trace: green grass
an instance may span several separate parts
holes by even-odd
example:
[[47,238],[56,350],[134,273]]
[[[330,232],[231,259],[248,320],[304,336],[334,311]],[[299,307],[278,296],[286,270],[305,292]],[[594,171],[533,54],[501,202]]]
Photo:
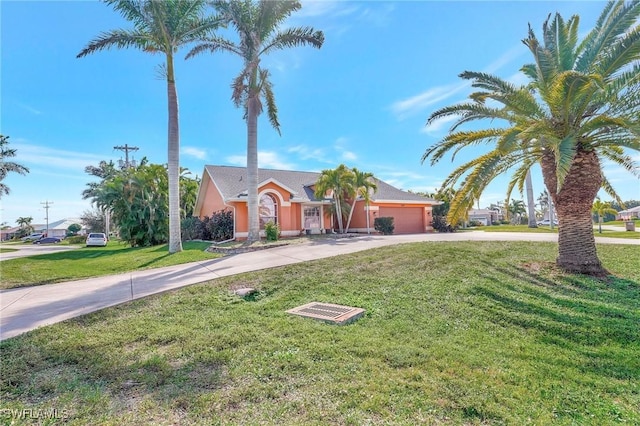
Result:
[[[553,230],[548,226],[539,226],[536,228],[530,228],[526,225],[501,225],[497,226],[481,226],[472,229],[488,232],[509,232],[532,233],[558,233],[558,228],[556,225]],[[640,239],[640,233],[637,232],[625,231],[623,226],[620,231],[614,231],[607,229],[603,229],[601,234],[598,231],[597,225],[594,225],[594,233],[595,237],[625,238],[628,239]]]
[[0,247],[0,253],[15,252],[19,250],[17,249],[4,247]]
[[[130,303],[28,333],[0,343],[0,408],[17,409],[67,410],[69,424],[117,425],[126,424],[242,424],[293,425],[432,424],[593,425],[640,424],[640,270],[637,264],[640,246],[598,245],[601,261],[615,276],[607,282],[561,273],[554,268],[555,243],[491,242],[433,243],[389,247],[227,278]],[[286,310],[311,301],[330,302],[366,308],[366,316],[351,325],[339,327],[285,314]],[[253,285],[260,293],[246,300],[232,295],[232,289]]]
[[558,229],[556,225],[552,230],[549,226],[539,226],[536,228],[530,228],[526,225],[493,225],[491,226],[482,226],[474,228],[476,230],[480,230],[486,232],[509,232],[532,233],[557,233]]
[[189,242],[183,243],[183,252],[169,255],[167,245],[139,248],[132,248],[116,242],[111,242],[105,247],[84,247],[72,250],[48,254],[37,255],[7,260],[2,262],[2,280],[0,284],[0,288],[5,289],[26,286],[60,282],[113,274],[136,270],[154,268],[216,258],[220,255],[203,251],[210,244],[202,242]]

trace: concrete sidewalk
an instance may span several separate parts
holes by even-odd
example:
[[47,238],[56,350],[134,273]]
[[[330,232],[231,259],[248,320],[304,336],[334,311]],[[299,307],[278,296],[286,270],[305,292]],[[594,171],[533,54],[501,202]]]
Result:
[[[403,243],[432,241],[557,241],[557,234],[491,233],[478,231],[447,234],[430,234],[383,236],[366,236],[350,238],[314,240],[304,243],[284,246],[205,261],[69,282],[5,290],[0,291],[0,341],[42,326],[51,324],[146,296],[222,277],[356,252],[373,248]],[[597,243],[625,244],[640,245],[640,240],[631,240],[607,238],[598,238]]]

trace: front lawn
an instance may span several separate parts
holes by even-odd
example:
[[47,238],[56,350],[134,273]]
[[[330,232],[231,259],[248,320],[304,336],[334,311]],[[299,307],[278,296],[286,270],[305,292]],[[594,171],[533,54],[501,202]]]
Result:
[[[558,233],[558,227],[556,226],[552,229],[548,226],[539,226],[536,228],[529,228],[528,225],[495,225],[490,226],[480,226],[471,229],[489,232],[509,232],[532,233]],[[603,229],[601,234],[598,231],[597,224],[594,224],[594,233],[595,237],[625,238],[632,239],[640,239],[640,232],[625,231],[623,227],[618,231]]]
[[[9,422],[12,410],[58,410],[72,424],[123,425],[221,424],[274,425],[451,424],[578,425],[640,424],[640,269],[636,267],[640,246],[597,245],[602,262],[616,277],[604,283],[584,276],[566,275],[553,268],[557,244],[522,242],[432,242],[381,248],[333,258],[230,277],[133,302],[45,328],[0,343],[0,411]],[[366,308],[366,315],[353,324],[340,327],[289,315],[285,310],[313,301],[341,304]],[[258,288],[259,294],[243,299],[233,295],[231,289],[247,286]]]
[[0,284],[0,288],[5,289],[33,285],[46,284],[121,273],[136,270],[154,268],[216,258],[220,255],[203,251],[210,243],[198,242],[183,242],[183,252],[169,255],[167,245],[151,247],[132,248],[118,242],[110,242],[106,247],[85,247],[67,251],[6,260],[1,263],[2,271],[2,280]]

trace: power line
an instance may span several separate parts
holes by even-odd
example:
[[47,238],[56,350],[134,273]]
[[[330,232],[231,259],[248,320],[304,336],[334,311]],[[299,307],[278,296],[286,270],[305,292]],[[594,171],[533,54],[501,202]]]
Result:
[[140,147],[130,146],[127,144],[123,145],[125,146],[114,146],[113,148],[116,150],[124,151],[125,153],[125,159],[124,164],[121,159],[120,161],[120,165],[123,169],[126,168],[135,167],[135,160],[131,160],[131,163],[129,160],[129,151],[138,151]]
[[46,235],[49,236],[48,234],[49,226],[49,218],[48,211],[50,207],[50,205],[54,204],[54,203],[47,200],[47,201],[39,203],[43,205],[46,212],[46,218],[45,216],[46,222]]

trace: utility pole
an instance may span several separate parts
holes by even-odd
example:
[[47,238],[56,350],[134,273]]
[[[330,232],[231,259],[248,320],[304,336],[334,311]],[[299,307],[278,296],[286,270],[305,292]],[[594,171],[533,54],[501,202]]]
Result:
[[43,205],[46,212],[46,218],[45,216],[46,222],[46,236],[48,236],[49,224],[49,218],[48,211],[53,202],[49,202],[48,200],[44,202],[39,203]]
[[133,167],[135,166],[135,162],[133,159],[130,163],[129,158],[129,151],[138,151],[140,147],[130,146],[127,144],[123,145],[125,146],[114,146],[113,149],[123,151],[125,152],[125,159],[124,164],[121,159],[120,162],[120,166],[124,169],[128,168]]

